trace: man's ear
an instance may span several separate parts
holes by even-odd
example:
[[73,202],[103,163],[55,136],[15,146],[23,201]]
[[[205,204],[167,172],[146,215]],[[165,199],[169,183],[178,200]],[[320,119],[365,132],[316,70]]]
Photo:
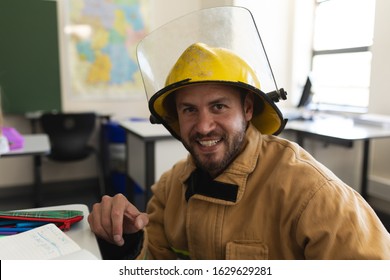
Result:
[[245,97],[244,104],[244,111],[245,117],[247,121],[251,120],[253,115],[254,102],[254,98],[253,94],[254,93],[248,92]]

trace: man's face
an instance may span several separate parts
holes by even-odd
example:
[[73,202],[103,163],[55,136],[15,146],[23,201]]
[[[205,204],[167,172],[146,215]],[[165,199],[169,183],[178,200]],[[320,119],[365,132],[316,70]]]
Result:
[[244,143],[244,139],[247,122],[252,118],[253,110],[253,101],[248,94],[243,104],[238,89],[230,86],[214,84],[203,84],[190,86],[177,91],[176,96],[176,105],[180,127],[180,134],[183,144],[195,159],[197,166],[208,172],[214,177],[221,173],[231,162],[235,158],[242,148]]

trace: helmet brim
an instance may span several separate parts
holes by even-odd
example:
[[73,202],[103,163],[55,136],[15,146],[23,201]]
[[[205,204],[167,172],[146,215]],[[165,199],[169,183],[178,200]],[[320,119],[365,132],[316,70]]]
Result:
[[180,127],[174,100],[174,93],[178,90],[189,86],[201,84],[211,84],[209,83],[228,85],[244,89],[254,94],[254,113],[251,122],[262,134],[277,135],[284,129],[285,121],[281,112],[272,100],[263,92],[257,88],[241,82],[223,81],[191,81],[188,79],[170,85],[157,92],[149,101],[149,109],[152,115],[159,123],[163,124],[172,135],[179,140],[181,140],[180,131]]

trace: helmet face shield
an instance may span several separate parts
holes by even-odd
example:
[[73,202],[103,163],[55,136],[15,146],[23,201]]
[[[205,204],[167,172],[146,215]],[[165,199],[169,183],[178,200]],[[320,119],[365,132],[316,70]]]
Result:
[[[283,119],[280,112],[273,102],[265,93],[278,91],[262,42],[251,14],[247,9],[239,7],[218,7],[198,11],[179,18],[163,26],[146,36],[137,46],[137,57],[149,104],[149,108],[153,116],[167,128],[176,138],[180,139],[177,120],[175,112],[171,112],[173,106],[166,106],[166,97],[179,88],[196,83],[222,83],[240,87],[255,93],[258,103],[262,108],[260,115],[269,114],[256,121],[252,121],[261,132],[267,134],[276,134],[282,129]],[[262,122],[267,120],[268,124]]]

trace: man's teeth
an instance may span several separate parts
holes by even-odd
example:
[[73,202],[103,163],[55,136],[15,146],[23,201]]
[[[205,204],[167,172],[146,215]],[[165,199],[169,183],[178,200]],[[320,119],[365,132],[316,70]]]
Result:
[[209,140],[207,141],[199,141],[199,143],[203,146],[212,146],[219,142],[218,140]]

